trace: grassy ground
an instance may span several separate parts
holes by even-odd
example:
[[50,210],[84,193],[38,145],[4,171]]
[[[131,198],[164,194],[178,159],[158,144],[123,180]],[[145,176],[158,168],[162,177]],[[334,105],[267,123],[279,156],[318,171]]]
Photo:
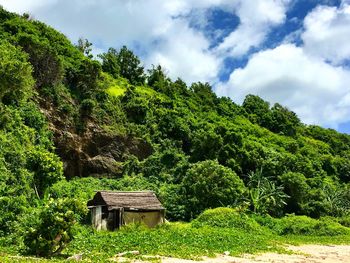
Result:
[[229,250],[230,255],[240,255],[244,253],[253,253],[269,251],[282,252],[287,252],[283,247],[284,244],[303,244],[307,243],[320,244],[350,244],[350,235],[328,236],[300,236],[296,235],[282,236],[278,236],[267,229],[257,232],[231,228],[224,228],[203,226],[198,228],[193,227],[188,223],[172,223],[153,229],[147,229],[141,226],[126,227],[120,231],[112,232],[103,231],[99,232],[94,231],[91,227],[83,226],[78,227],[76,237],[67,248],[61,258],[45,259],[28,258],[15,256],[19,252],[14,248],[10,248],[2,247],[0,254],[0,262],[63,262],[66,257],[70,255],[79,254],[83,253],[84,261],[97,262],[107,262],[117,254],[121,252],[136,250],[140,252],[139,259],[143,255],[157,255],[173,257],[199,259],[202,256],[215,256]]
[[[130,257],[141,257],[147,255],[192,259],[199,259],[203,256],[213,257],[217,254],[222,254],[227,251],[233,256],[238,256],[246,253],[251,254],[267,251],[289,253],[285,248],[286,244],[298,245],[303,244],[350,244],[350,229],[338,223],[336,218],[329,218],[313,219],[303,216],[289,215],[279,219],[266,216],[249,215],[242,213],[237,213],[233,208],[216,208],[204,212],[196,219],[189,223],[168,223],[153,229],[149,229],[142,225],[125,226],[121,230],[112,232],[104,231],[95,231],[92,227],[80,225],[76,227],[75,239],[71,242],[60,257],[49,260],[40,258],[41,262],[62,262],[70,255],[83,254],[84,261],[97,262],[107,262],[114,258],[118,253],[129,251],[139,251],[140,255]],[[19,257],[20,251],[18,245],[18,239],[0,238],[0,262],[36,262],[40,259]]]

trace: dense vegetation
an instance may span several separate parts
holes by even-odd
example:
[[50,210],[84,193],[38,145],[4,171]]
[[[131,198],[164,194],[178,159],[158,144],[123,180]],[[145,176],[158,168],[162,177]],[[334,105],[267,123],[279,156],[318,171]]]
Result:
[[[78,222],[82,225],[88,221],[85,205],[97,189],[137,190],[148,189],[155,191],[167,209],[167,218],[172,221],[178,220],[187,221],[194,219],[206,209],[218,207],[233,207],[241,213],[252,214],[250,227],[267,227],[276,234],[319,234],[320,222],[329,222],[323,233],[348,233],[347,228],[327,221],[336,220],[345,225],[349,223],[350,199],[350,136],[317,126],[304,125],[293,112],[278,104],[272,106],[257,96],[249,94],[241,107],[228,98],[217,97],[208,83],[194,83],[188,87],[180,78],[174,81],[167,77],[161,65],[145,71],[139,59],[126,46],[118,50],[111,48],[96,61],[91,54],[91,43],[83,39],[75,46],[62,34],[40,22],[31,19],[28,15],[19,16],[0,9],[0,204],[2,208],[0,216],[0,235],[21,248],[22,253],[50,256],[60,253],[74,236],[73,226]],[[192,223],[189,232],[202,235],[208,232],[202,221],[204,214]],[[76,160],[72,157],[79,148],[90,158]],[[156,239],[169,230],[165,227],[160,233],[145,231]],[[236,224],[221,227],[232,227],[243,220],[236,214],[232,216]],[[91,230],[85,228],[79,236],[80,240],[90,234]],[[112,150],[100,143],[105,140],[113,145]],[[308,217],[282,217],[287,214],[303,215]],[[122,234],[103,234],[98,235],[115,235],[121,238]],[[294,229],[294,224],[302,227]]]

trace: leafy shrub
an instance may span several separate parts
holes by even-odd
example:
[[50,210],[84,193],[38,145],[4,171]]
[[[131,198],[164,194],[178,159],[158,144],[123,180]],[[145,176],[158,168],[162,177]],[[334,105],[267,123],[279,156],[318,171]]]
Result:
[[230,169],[219,164],[217,160],[213,161],[210,160],[196,163],[189,169],[183,179],[184,197],[186,201],[186,207],[189,219],[198,215],[206,209],[227,206],[238,205],[244,196],[246,189],[242,180],[237,176],[235,172]]
[[346,227],[350,227],[350,216],[344,216],[342,217],[341,217],[337,219],[338,223]]
[[252,218],[243,213],[239,213],[237,210],[230,208],[216,208],[214,209],[210,209],[205,211],[194,220],[191,223],[192,226],[198,228],[198,227],[207,226],[226,228],[233,228],[242,229],[248,231],[261,231],[261,226]]
[[79,215],[85,214],[87,211],[86,205],[74,199],[59,199],[55,200],[51,199],[43,206],[33,210],[33,212],[23,219],[24,233],[23,237],[24,249],[25,253],[41,256],[51,256],[60,253],[73,238],[73,227],[79,219]]
[[6,102],[19,101],[29,97],[32,91],[30,90],[34,83],[34,81],[31,75],[32,71],[32,67],[28,61],[28,57],[20,48],[16,47],[9,43],[5,41],[0,41],[0,46],[0,102],[6,100]]
[[328,236],[345,235],[350,234],[350,229],[341,225],[335,221],[329,219],[323,218],[319,219],[315,219],[304,216],[289,215],[279,219],[270,217],[255,217],[256,221],[262,225],[266,226],[271,229],[275,232],[280,235],[286,235],[290,234],[297,235],[305,235],[324,236]]
[[29,155],[28,162],[28,169],[34,173],[34,186],[39,196],[42,196],[46,188],[52,185],[62,179],[63,179],[63,165],[58,156],[50,152],[41,149],[37,149],[32,151]]
[[13,229],[13,223],[17,221],[18,217],[25,209],[28,205],[27,201],[25,197],[26,196],[20,195],[22,196],[15,196],[17,197],[9,196],[0,196],[0,205],[2,208],[0,216],[0,236],[4,236],[5,235],[10,234]]
[[94,111],[93,110],[96,106],[96,102],[94,100],[90,99],[84,99],[81,103],[81,107],[80,105],[81,110],[84,115],[92,115],[90,114]]

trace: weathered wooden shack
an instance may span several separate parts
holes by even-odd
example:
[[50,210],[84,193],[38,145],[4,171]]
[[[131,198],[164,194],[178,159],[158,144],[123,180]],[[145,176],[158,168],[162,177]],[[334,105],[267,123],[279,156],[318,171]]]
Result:
[[126,225],[132,223],[143,223],[149,227],[153,227],[159,224],[164,223],[165,219],[165,209],[152,191],[125,192],[107,191],[98,191],[93,198],[94,199],[88,201],[87,205],[91,212],[92,225],[98,230],[112,230],[119,229],[122,225]]

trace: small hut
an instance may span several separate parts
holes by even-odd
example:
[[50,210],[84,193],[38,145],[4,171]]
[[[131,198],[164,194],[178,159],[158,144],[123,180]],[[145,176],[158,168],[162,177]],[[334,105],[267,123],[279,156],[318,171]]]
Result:
[[92,225],[98,230],[112,230],[119,229],[122,225],[126,225],[132,223],[143,223],[149,227],[153,227],[159,224],[164,223],[165,219],[165,209],[152,191],[125,192],[107,191],[98,191],[93,198],[94,199],[88,201],[87,205],[91,212]]

